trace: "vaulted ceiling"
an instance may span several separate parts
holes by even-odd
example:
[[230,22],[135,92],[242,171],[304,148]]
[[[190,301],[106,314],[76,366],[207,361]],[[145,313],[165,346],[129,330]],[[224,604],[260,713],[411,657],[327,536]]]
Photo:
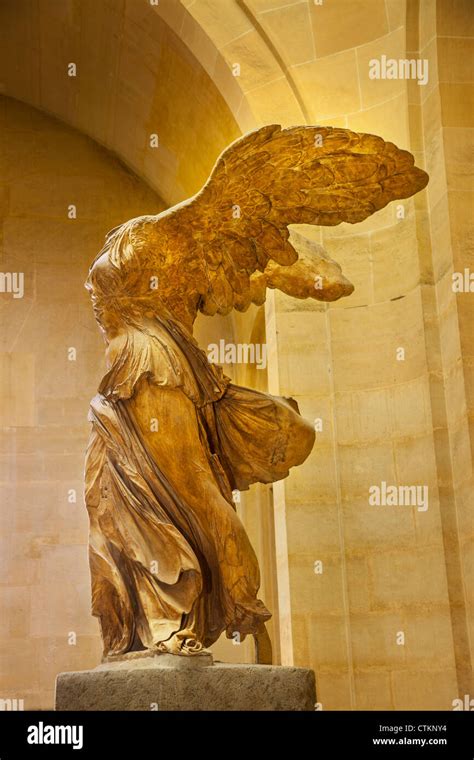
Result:
[[[37,107],[83,132],[110,150],[142,178],[170,205],[199,190],[219,152],[241,132],[227,104],[205,69],[172,28],[181,29],[186,15],[194,29],[197,25],[179,2],[160,2],[159,8],[141,0],[37,0],[2,0],[0,8],[0,89],[2,93]],[[158,148],[150,144],[153,135],[158,135]]]

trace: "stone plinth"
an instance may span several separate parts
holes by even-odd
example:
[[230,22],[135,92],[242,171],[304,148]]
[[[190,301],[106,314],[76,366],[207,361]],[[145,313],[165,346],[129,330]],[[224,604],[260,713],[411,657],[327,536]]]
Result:
[[314,710],[316,698],[314,672],[308,669],[294,667],[242,664],[214,663],[210,654],[189,657],[161,654],[153,656],[125,658],[105,662],[93,670],[58,674],[56,684],[56,710],[148,711],[152,710],[175,711],[190,710],[203,711],[212,710],[243,711],[280,710],[303,711]]

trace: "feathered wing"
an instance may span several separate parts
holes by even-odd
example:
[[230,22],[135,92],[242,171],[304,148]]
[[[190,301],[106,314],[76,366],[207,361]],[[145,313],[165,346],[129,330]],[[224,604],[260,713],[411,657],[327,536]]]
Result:
[[288,225],[303,223],[330,226],[343,222],[358,223],[394,200],[406,198],[423,189],[428,181],[428,174],[415,167],[412,155],[377,136],[357,133],[341,128],[302,126],[284,129],[277,125],[270,125],[248,134],[234,142],[221,154],[205,186],[194,198],[160,215],[157,220],[168,240],[176,234],[182,239],[182,230],[186,228],[186,243],[203,262],[208,272],[209,292],[202,299],[200,307],[205,314],[227,313],[233,308],[246,309],[252,299],[251,276],[258,271],[263,272],[270,258],[281,265],[292,265],[299,256],[289,241]]

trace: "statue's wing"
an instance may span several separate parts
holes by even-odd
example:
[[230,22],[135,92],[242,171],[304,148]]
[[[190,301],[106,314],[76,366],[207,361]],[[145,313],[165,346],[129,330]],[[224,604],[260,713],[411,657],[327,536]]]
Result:
[[175,235],[181,239],[186,229],[186,243],[207,267],[209,291],[201,300],[200,308],[205,313],[227,313],[233,308],[246,309],[252,299],[251,275],[264,270],[270,258],[281,265],[291,265],[299,257],[289,241],[288,224],[336,225],[342,222],[358,223],[396,199],[406,198],[426,187],[428,175],[414,165],[413,155],[376,136],[356,133],[340,128],[303,126],[284,129],[277,125],[270,125],[248,134],[234,142],[221,154],[205,186],[195,197],[159,216],[160,227],[169,239]]

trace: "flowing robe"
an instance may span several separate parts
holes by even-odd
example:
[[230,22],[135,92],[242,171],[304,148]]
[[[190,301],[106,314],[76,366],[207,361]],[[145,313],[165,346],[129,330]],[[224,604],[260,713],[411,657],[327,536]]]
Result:
[[287,477],[289,468],[305,460],[314,442],[314,430],[298,413],[296,402],[236,386],[206,356],[189,334],[175,321],[156,317],[130,320],[108,345],[108,370],[90,407],[92,430],[86,460],[86,502],[90,518],[90,564],[92,580],[92,611],[100,620],[106,655],[120,654],[138,648],[154,648],[184,630],[189,631],[205,646],[211,645],[225,629],[228,637],[256,632],[271,613],[257,597],[260,581],[257,559],[233,503],[232,490],[244,490],[257,481],[267,483]]

